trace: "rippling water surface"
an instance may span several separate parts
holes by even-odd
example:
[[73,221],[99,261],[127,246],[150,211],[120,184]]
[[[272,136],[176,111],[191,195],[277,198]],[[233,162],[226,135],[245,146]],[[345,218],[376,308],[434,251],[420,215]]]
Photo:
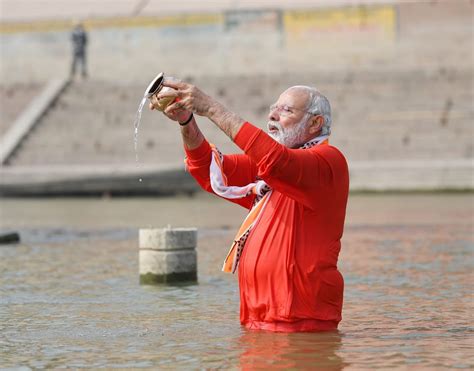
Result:
[[[473,195],[351,196],[339,267],[345,278],[345,303],[339,332],[290,334],[246,331],[238,323],[238,289],[235,277],[219,272],[223,258],[244,211],[207,197],[163,199],[1,200],[1,228],[20,231],[23,243],[15,245],[0,245],[0,367],[56,368],[63,367],[210,368],[325,368],[330,369],[405,368],[416,366],[423,368],[474,368],[473,339]],[[138,281],[137,227],[164,226],[169,223],[175,226],[199,226],[199,283],[192,285],[162,286],[139,286]]]

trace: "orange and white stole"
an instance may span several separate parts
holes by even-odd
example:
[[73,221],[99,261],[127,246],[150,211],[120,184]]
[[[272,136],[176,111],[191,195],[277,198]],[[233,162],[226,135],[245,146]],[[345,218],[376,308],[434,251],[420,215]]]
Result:
[[[224,158],[221,152],[215,146],[211,144],[212,154],[210,169],[210,181],[213,191],[218,195],[225,198],[232,199],[243,198],[255,194],[255,198],[253,206],[241,226],[224,261],[222,271],[227,272],[235,273],[244,247],[248,237],[251,231],[258,222],[259,218],[262,214],[272,192],[271,187],[264,181],[259,179],[254,182],[242,187],[228,185],[227,179],[223,171],[223,162]],[[328,134],[314,138],[299,148],[304,149],[310,148],[316,145],[328,143]]]

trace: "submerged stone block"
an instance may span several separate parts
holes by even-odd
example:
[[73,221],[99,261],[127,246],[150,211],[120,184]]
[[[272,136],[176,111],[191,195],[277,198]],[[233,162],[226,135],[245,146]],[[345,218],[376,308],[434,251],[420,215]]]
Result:
[[197,255],[195,250],[197,242],[197,228],[166,228],[164,229],[140,229],[139,234],[139,271],[141,284],[149,284],[193,281],[197,281]]

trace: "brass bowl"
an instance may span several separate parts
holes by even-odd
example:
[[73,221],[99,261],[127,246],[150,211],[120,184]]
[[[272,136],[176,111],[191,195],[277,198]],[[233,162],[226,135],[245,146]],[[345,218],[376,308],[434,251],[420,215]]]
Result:
[[[150,83],[145,92],[146,98],[151,99],[152,96],[161,92],[175,91],[174,89],[167,87],[163,87],[164,73],[160,72]],[[158,100],[158,106],[154,108],[160,111],[164,111],[168,105],[172,103],[177,97],[166,97]]]

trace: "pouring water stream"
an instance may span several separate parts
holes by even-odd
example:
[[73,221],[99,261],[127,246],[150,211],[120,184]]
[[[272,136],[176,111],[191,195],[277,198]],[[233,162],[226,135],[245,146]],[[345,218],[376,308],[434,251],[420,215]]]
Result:
[[[139,166],[138,144],[138,131],[141,119],[142,113],[142,111],[147,99],[147,95],[146,92],[140,103],[139,107],[135,116],[134,127],[134,145],[135,155],[137,167]],[[139,182],[141,182],[143,178],[139,178]]]
[[[146,90],[142,99],[140,103],[135,117],[134,126],[134,145],[137,167],[139,166],[138,145],[138,131],[142,115],[142,111],[147,99],[151,97],[154,94],[160,91],[162,87],[164,76],[163,72],[160,72],[150,83]],[[143,182],[141,178],[139,178],[139,182]]]

